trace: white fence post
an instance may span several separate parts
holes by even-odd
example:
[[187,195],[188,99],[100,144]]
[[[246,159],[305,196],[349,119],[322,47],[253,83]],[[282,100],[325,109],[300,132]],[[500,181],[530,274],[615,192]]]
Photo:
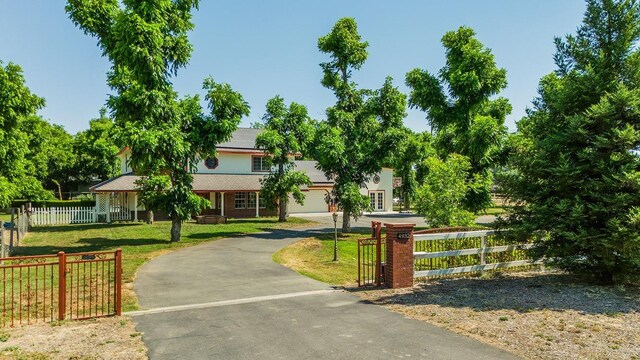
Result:
[[481,244],[480,263],[482,265],[486,265],[485,255],[486,249],[486,235],[482,235],[481,238]]

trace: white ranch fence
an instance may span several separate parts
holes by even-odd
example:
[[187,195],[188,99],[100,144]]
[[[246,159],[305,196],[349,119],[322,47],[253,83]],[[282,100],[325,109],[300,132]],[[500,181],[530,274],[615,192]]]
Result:
[[530,249],[534,244],[501,244],[492,230],[482,230],[478,231],[471,231],[425,234],[414,234],[414,278],[424,277],[443,276],[513,267],[541,264],[541,260],[534,262],[527,258],[525,250]]
[[50,207],[46,208],[31,208],[31,226],[48,225],[73,224],[87,224],[96,222],[95,211],[95,207]]

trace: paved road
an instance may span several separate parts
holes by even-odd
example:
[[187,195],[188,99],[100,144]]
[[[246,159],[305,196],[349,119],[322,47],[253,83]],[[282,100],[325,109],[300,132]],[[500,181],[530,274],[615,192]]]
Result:
[[[300,275],[273,262],[270,256],[277,250],[314,232],[323,230],[282,230],[239,238],[221,240],[174,252],[154,259],[141,268],[134,284],[142,307],[146,309],[133,317],[148,349],[151,359],[363,359],[396,358],[463,359],[514,359],[512,355],[470,339],[419,321],[408,319],[379,306],[362,303],[357,297]],[[365,225],[371,219],[364,219],[361,224]]]

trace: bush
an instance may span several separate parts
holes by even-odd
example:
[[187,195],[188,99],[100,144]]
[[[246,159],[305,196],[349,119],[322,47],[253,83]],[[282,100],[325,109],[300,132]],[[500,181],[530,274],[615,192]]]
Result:
[[36,201],[32,201],[21,199],[19,200],[14,200],[11,204],[12,207],[19,207],[23,205],[26,206],[30,201],[32,206],[33,207],[91,207],[95,206],[95,200],[54,200]]
[[453,153],[444,162],[436,157],[431,157],[426,160],[428,171],[424,180],[424,184],[418,187],[415,207],[417,212],[425,217],[430,226],[434,227],[457,226],[467,226],[473,224],[474,216],[472,212],[465,210],[464,205],[465,199],[470,189],[474,187],[474,183],[468,180],[471,165],[467,157]]

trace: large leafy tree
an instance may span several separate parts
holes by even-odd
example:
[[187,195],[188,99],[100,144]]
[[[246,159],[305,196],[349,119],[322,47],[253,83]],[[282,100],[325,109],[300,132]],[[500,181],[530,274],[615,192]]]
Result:
[[419,185],[423,183],[428,167],[426,160],[430,157],[436,155],[431,135],[427,132],[421,133],[416,133],[405,127],[402,140],[399,143],[397,148],[392,153],[393,157],[390,165],[394,168],[394,175],[402,179],[402,184],[398,189],[401,193],[405,210],[409,210],[417,189]]
[[72,21],[86,33],[97,38],[104,55],[113,63],[106,82],[117,93],[109,97],[108,106],[112,112],[119,138],[131,148],[131,166],[143,179],[138,183],[144,204],[152,209],[158,209],[168,214],[172,220],[171,241],[180,241],[182,222],[207,205],[207,201],[192,192],[192,170],[200,158],[214,153],[216,144],[228,140],[237,127],[242,116],[248,114],[249,108],[244,99],[227,84],[219,84],[208,78],[204,83],[210,114],[203,114],[198,95],[179,99],[170,80],[188,62],[192,49],[186,34],[193,28],[191,11],[198,6],[198,0],[158,0],[151,2],[140,0],[109,0],[98,2],[91,0],[69,0],[66,9]]
[[107,116],[106,109],[100,109],[100,117],[90,121],[89,128],[76,134],[73,144],[75,159],[75,164],[74,173],[78,182],[88,183],[106,180],[118,173],[118,158],[115,156],[119,149],[116,143],[113,125],[113,120]]
[[304,171],[296,171],[293,160],[296,155],[300,155],[305,148],[305,143],[309,141],[313,133],[306,107],[296,103],[291,103],[287,108],[282,97],[276,96],[268,101],[263,119],[264,125],[264,131],[260,133],[256,140],[257,147],[263,149],[270,156],[271,164],[276,168],[268,174],[263,181],[262,193],[267,201],[267,206],[274,206],[272,199],[278,199],[279,221],[286,221],[289,193],[297,203],[304,204],[304,195],[299,187],[312,184],[309,178]]
[[502,226],[509,228],[510,234],[521,240],[532,236],[536,243],[533,255],[566,270],[587,273],[607,282],[622,281],[640,273],[640,111],[640,51],[637,46],[640,36],[640,6],[636,0],[589,0],[583,22],[576,34],[556,39],[556,71],[542,78],[539,87],[539,97],[534,100],[534,106],[518,124],[519,133],[513,139],[514,153],[505,172],[499,177],[502,190],[516,205],[510,216],[502,221]]
[[369,178],[382,169],[382,165],[390,162],[391,151],[399,140],[406,107],[406,97],[393,86],[391,78],[387,78],[381,88],[375,91],[360,89],[352,79],[352,71],[360,69],[367,59],[367,42],[362,41],[354,18],[342,18],[335,24],[330,33],[318,39],[318,47],[320,51],[329,55],[332,60],[321,64],[323,71],[322,85],[333,91],[337,99],[336,104],[326,110],[327,120],[318,125],[314,154],[320,167],[335,183],[334,188],[335,198],[343,211],[342,232],[350,232],[350,217],[358,218],[370,205],[368,197],[361,194],[360,190]]
[[53,189],[60,197],[62,188],[67,188],[74,183],[77,179],[75,172],[75,158],[73,145],[74,139],[61,125],[53,124],[38,116],[30,116],[23,121],[21,127],[28,140],[28,150],[26,157],[29,163],[28,166],[29,172],[37,179],[48,189]]
[[4,65],[0,60],[0,207],[8,207],[13,199],[20,197],[31,200],[40,200],[52,197],[51,193],[44,191],[41,184],[33,175],[29,174],[30,170],[29,162],[26,157],[29,151],[28,144],[28,137],[24,132],[22,126],[26,119],[36,115],[37,110],[44,106],[45,100],[32,93],[26,85],[22,70],[18,65],[11,63]]
[[471,165],[470,176],[480,175],[486,179],[486,186],[476,188],[468,193],[465,200],[465,207],[472,212],[480,211],[491,204],[490,188],[492,176],[490,169],[494,166],[507,133],[504,121],[512,108],[508,101],[502,97],[490,99],[507,86],[506,71],[497,67],[492,52],[475,38],[475,32],[467,27],[462,27],[455,31],[447,32],[442,39],[446,54],[446,63],[436,76],[426,70],[415,69],[406,74],[406,83],[411,89],[409,100],[410,106],[426,112],[429,123],[435,134],[435,145],[441,158],[446,158],[449,154],[457,153],[468,157]]

